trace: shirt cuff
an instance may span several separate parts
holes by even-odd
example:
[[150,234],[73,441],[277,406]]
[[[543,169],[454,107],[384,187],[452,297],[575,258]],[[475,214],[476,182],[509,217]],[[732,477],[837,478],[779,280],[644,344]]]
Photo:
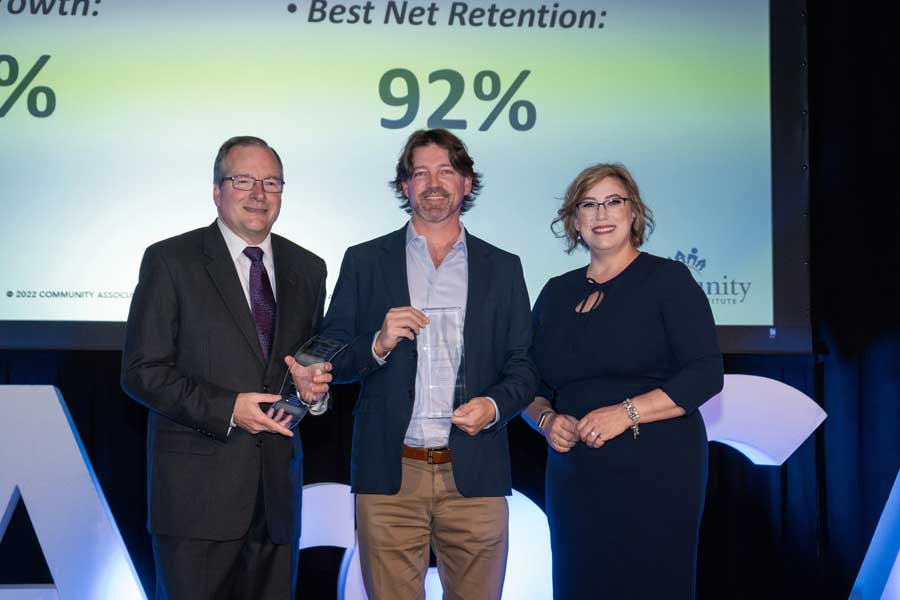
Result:
[[371,352],[373,357],[379,366],[385,365],[387,357],[391,354],[388,352],[383,358],[378,356],[375,351],[375,343],[379,334],[380,334],[380,330],[375,332],[372,341],[371,348]]
[[328,409],[330,401],[330,390],[326,391],[326,392],[321,400],[309,406],[309,414],[315,416],[319,416],[325,413]]
[[230,422],[226,435],[226,437],[230,436],[231,431],[236,427],[236,422],[235,424],[233,413],[230,420]]
[[494,408],[495,413],[494,417],[490,423],[484,427],[486,429],[492,427],[498,423],[499,419],[499,410],[496,401],[490,397],[485,397],[490,401]]

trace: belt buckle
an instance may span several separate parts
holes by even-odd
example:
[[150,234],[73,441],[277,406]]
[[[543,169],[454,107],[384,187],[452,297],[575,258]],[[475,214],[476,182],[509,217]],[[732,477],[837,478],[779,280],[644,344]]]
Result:
[[428,448],[427,451],[427,463],[432,465],[436,463],[433,462],[433,448]]

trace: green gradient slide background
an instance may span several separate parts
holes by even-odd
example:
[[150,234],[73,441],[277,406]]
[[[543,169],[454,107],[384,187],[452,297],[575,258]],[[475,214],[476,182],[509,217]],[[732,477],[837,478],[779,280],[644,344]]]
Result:
[[[0,122],[0,172],[5,218],[0,221],[0,251],[4,258],[0,288],[0,320],[125,320],[128,299],[28,299],[7,297],[7,290],[132,291],[143,250],[149,243],[213,221],[212,162],[219,143],[236,134],[264,136],[281,154],[287,170],[283,212],[274,230],[325,257],[333,287],[344,248],[401,226],[406,219],[387,185],[406,135],[421,126],[447,94],[446,83],[427,84],[430,71],[453,68],[466,78],[465,96],[447,117],[467,119],[468,129],[456,132],[466,141],[485,180],[484,193],[464,220],[470,231],[522,257],[532,301],[549,277],[587,263],[586,253],[567,255],[548,229],[566,185],[586,164],[621,160],[633,171],[658,224],[645,249],[664,256],[695,250],[707,267],[695,274],[699,281],[737,280],[751,283],[745,301],[726,304],[710,297],[719,325],[769,325],[773,319],[768,2],[663,1],[559,2],[559,9],[606,9],[603,30],[447,27],[447,4],[442,2],[437,26],[385,25],[380,21],[386,2],[374,0],[373,25],[308,23],[308,1],[289,14],[286,2],[145,2],[118,0],[98,4],[98,17],[12,15],[0,8],[0,53],[17,57],[22,74],[44,53],[53,57],[32,85],[49,85],[57,95],[56,112],[44,120],[29,116],[24,96]],[[476,72],[494,69],[507,87],[524,68],[532,72],[515,97],[535,103],[537,122],[531,131],[514,131],[503,113],[486,133],[477,129],[494,104],[476,99],[471,86]],[[383,105],[377,91],[382,73],[397,66],[414,71],[421,85],[421,107],[413,125],[399,131],[381,128],[380,118],[399,118],[404,109]],[[500,7],[538,8],[541,3],[497,2]],[[1,103],[12,88],[0,88]]]

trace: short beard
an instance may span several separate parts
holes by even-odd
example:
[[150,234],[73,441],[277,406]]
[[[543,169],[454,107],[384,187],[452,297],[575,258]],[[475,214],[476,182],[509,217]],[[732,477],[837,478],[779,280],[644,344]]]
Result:
[[452,206],[449,192],[441,187],[433,187],[425,190],[419,195],[423,199],[430,195],[437,194],[443,194],[443,199],[447,204],[446,209],[441,209],[439,213],[435,214],[436,209],[429,210],[425,205],[425,202],[434,202],[434,199],[418,201],[414,205],[414,211],[423,221],[434,223],[439,223],[448,219],[460,210],[462,202],[456,207]]

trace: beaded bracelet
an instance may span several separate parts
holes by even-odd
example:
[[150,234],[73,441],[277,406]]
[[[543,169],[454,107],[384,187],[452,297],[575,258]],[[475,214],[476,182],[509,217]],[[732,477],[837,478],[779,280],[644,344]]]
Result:
[[622,403],[628,416],[632,422],[631,428],[633,432],[634,439],[638,438],[640,433],[639,424],[640,414],[630,398],[626,398],[623,403]]

